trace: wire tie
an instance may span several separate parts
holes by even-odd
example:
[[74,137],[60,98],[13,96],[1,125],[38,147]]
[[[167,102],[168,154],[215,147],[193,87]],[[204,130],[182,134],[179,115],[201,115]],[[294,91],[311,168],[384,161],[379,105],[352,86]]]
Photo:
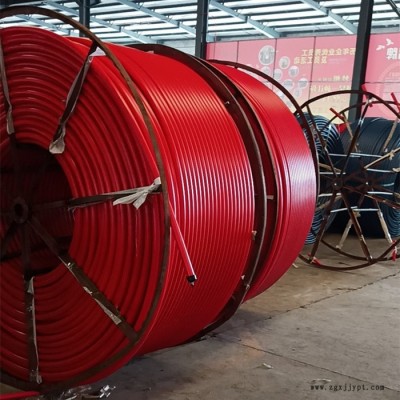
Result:
[[137,209],[144,204],[149,194],[158,191],[161,186],[161,180],[158,176],[151,185],[138,188],[136,192],[127,196],[117,199],[113,201],[113,205],[126,204],[132,204]]

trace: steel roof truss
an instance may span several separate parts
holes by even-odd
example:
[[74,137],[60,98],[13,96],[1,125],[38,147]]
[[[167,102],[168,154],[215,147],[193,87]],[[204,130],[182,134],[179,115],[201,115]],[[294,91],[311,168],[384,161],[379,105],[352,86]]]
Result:
[[332,21],[346,32],[350,34],[355,34],[357,33],[357,29],[354,25],[335,13],[331,10],[321,5],[317,2],[313,0],[300,0],[304,3],[311,6],[314,9],[320,11],[331,19]]
[[242,14],[222,4],[218,1],[214,0],[210,0],[210,5],[246,23],[259,32],[271,38],[277,38],[281,35],[277,31],[269,27],[264,24],[257,21],[248,16]]

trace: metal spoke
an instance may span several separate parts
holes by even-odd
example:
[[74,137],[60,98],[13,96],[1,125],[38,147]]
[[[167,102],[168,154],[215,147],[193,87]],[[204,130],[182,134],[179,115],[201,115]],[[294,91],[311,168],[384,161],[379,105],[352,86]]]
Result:
[[82,268],[80,268],[72,257],[68,254],[62,252],[55,238],[51,236],[37,218],[33,216],[28,222],[32,228],[47,246],[50,250],[62,263],[73,276],[85,292],[92,298],[105,314],[124,334],[129,340],[134,341],[138,339],[138,332],[136,332],[120,313],[118,309],[106,297],[97,287],[95,283],[86,275]]
[[334,204],[336,200],[336,195],[339,191],[333,191],[332,197],[330,199],[325,211],[322,222],[319,229],[317,236],[312,248],[309,256],[311,260],[313,260],[317,252],[318,248],[327,228],[329,217]]
[[368,164],[363,167],[364,169],[368,169],[377,164],[387,159],[388,158],[390,159],[400,152],[400,147],[397,148],[392,150],[383,156],[380,157],[372,162]]
[[382,212],[380,208],[379,204],[376,200],[372,200],[376,208],[377,206],[377,213],[379,221],[385,237],[388,243],[392,245],[393,241],[388,228],[387,224],[385,220]]
[[371,262],[373,258],[372,257],[369,250],[366,242],[364,237],[362,233],[362,230],[354,211],[351,206],[346,194],[342,190],[342,198],[344,203],[347,208],[350,217],[353,224],[354,229],[359,239],[361,247],[366,258],[368,262]]
[[[336,168],[329,152],[327,148],[327,144],[322,134],[323,131],[329,126],[330,122],[329,120],[325,125],[324,125],[322,129],[319,130],[316,125],[315,121],[312,116],[311,116],[313,123],[313,127],[321,143],[324,154],[325,159],[327,159],[328,163],[328,165],[326,165],[333,174],[335,178],[337,177],[337,173],[341,174],[341,170],[340,170]],[[319,163],[320,165],[324,165],[325,166],[324,164]]]
[[[366,197],[370,198],[388,206],[395,209],[400,209],[400,203],[388,199],[375,194],[374,193],[373,191],[367,192],[364,191],[351,186],[344,185],[344,187],[343,188],[350,192],[356,193],[360,195],[364,195]],[[396,192],[388,191],[387,192],[388,195],[392,195],[398,199],[400,200],[400,194]],[[379,190],[381,192],[386,192],[385,188],[381,187]]]
[[[83,208],[104,203],[110,201],[114,201],[130,195],[135,194],[143,190],[144,187],[137,188],[102,194],[90,196],[86,196],[64,200],[62,200],[46,203],[34,205],[32,208],[33,212],[40,212],[45,210],[61,208],[75,209],[76,208]],[[161,193],[161,187],[149,193],[149,195],[154,194]]]
[[29,225],[23,224],[21,231],[22,254],[21,257],[23,269],[24,283],[25,312],[26,318],[28,352],[28,358],[29,378],[30,382],[40,384],[42,381],[39,371],[39,359],[37,343],[36,317],[35,312],[34,283],[34,276],[32,275],[31,262],[31,253],[30,230]]
[[344,164],[342,167],[342,171],[340,175],[341,179],[346,170],[350,159],[350,155],[355,151],[357,151],[357,144],[359,137],[361,133],[361,127],[364,121],[365,116],[367,111],[370,106],[370,98],[368,98],[365,104],[364,108],[362,112],[359,120],[358,120],[355,132],[352,134],[351,128],[346,117],[344,116],[346,122],[345,122],[348,129],[350,135],[353,135],[350,145],[349,149],[345,158]]

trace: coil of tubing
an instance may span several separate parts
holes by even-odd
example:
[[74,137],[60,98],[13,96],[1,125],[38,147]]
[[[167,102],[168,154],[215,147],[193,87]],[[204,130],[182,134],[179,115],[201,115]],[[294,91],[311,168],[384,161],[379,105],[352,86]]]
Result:
[[[10,236],[0,269],[1,343],[0,361],[3,379],[16,387],[44,392],[96,381],[112,373],[133,357],[187,341],[218,321],[234,297],[240,296],[239,303],[264,291],[283,275],[300,252],[313,218],[316,194],[314,166],[308,146],[301,129],[292,114],[273,92],[256,79],[232,67],[214,66],[187,56],[181,59],[141,49],[108,45],[128,73],[137,96],[109,59],[100,53],[93,57],[75,107],[66,124],[65,150],[57,154],[50,154],[49,146],[68,102],[68,95],[88,53],[91,41],[69,39],[36,28],[7,28],[0,31],[6,81],[12,110],[8,112],[4,81],[0,95],[1,205],[1,237]],[[159,178],[162,182],[158,190],[148,191],[141,207],[104,201],[85,206],[79,199],[151,186]],[[219,93],[208,78],[211,74],[221,89]],[[15,131],[11,136],[8,127],[10,113]],[[25,219],[21,217],[22,204],[29,210]],[[241,102],[236,100],[234,87],[241,95]],[[12,224],[17,232],[10,234]]]
[[[319,132],[320,138],[316,133],[314,137],[319,163],[325,166],[329,166],[331,160],[334,167],[339,166],[341,161],[341,155],[344,155],[344,150],[340,134],[336,126],[325,117],[321,115],[313,115],[305,112],[305,118],[310,128],[313,128]],[[330,200],[329,196],[318,197],[316,204],[315,212],[310,231],[304,243],[309,244],[315,243],[319,231],[324,217],[324,207]],[[327,181],[320,174],[320,194],[328,193],[331,189]],[[330,213],[326,227],[328,229],[336,217],[336,213]],[[333,205],[333,209],[338,209],[341,205],[341,200],[336,200]],[[326,167],[320,167],[321,172],[326,172]],[[320,136],[325,143],[321,143]],[[297,116],[299,122],[302,120]]]
[[[357,150],[361,155],[350,160],[346,173],[355,174],[365,166],[381,157],[383,158],[374,168],[366,170],[365,175],[366,179],[378,192],[383,191],[380,195],[382,202],[374,203],[370,198],[366,197],[361,201],[361,208],[370,208],[375,209],[378,205],[386,224],[387,228],[390,235],[395,238],[400,236],[400,209],[387,206],[383,201],[387,199],[396,203],[400,203],[400,174],[399,170],[400,164],[400,153],[397,152],[400,146],[400,126],[397,120],[396,121],[378,117],[368,117],[356,121],[350,125],[352,132],[359,128],[359,136],[357,144]],[[382,230],[381,223],[376,213],[371,213],[365,217],[360,219],[359,223],[365,235],[371,237],[384,237],[384,231]],[[348,151],[351,140],[351,136],[348,130],[345,130],[341,136],[344,148]],[[361,196],[355,193],[351,198],[352,205],[359,205]],[[361,182],[349,181],[350,185],[358,187]],[[384,158],[384,156],[393,152],[393,156]]]

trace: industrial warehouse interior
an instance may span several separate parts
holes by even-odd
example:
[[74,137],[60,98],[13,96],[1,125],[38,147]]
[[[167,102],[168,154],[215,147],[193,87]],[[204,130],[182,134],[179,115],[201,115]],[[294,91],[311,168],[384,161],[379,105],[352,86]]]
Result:
[[18,399],[45,400],[131,399],[135,400],[400,399],[400,53],[400,0],[25,0],[0,0],[0,257],[0,400]]

